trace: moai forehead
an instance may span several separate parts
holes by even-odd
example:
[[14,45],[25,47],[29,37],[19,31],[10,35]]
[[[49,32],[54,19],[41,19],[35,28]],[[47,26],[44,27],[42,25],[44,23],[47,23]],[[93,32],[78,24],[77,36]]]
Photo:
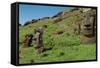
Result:
[[84,19],[83,23],[81,24],[86,25],[93,25],[93,24],[94,20],[93,22],[94,18],[93,16],[86,16]]
[[44,28],[40,27],[35,29],[34,30],[35,35],[37,32],[42,33],[43,33],[43,29]]

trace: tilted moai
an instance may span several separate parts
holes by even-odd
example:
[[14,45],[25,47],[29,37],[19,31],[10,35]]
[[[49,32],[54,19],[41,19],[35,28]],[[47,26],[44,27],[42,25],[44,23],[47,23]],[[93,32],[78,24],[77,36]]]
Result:
[[85,16],[83,22],[82,20],[81,29],[81,42],[84,43],[92,43],[96,41],[96,15],[94,14],[88,14],[86,15]]
[[32,37],[34,36],[30,34],[26,34],[25,36],[24,43],[24,47],[29,47],[32,42]]
[[43,33],[43,29],[41,28],[37,28],[39,29],[35,29],[34,32],[34,47],[37,52],[38,53],[42,53],[44,49],[43,45],[43,41],[42,37]]
[[53,23],[57,23],[63,20],[61,17],[56,17],[53,22]]

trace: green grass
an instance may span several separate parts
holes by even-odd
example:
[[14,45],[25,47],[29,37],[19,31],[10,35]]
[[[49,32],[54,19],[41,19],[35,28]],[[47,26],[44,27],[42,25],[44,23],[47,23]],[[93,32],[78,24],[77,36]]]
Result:
[[[45,52],[41,54],[37,54],[34,49],[33,47],[25,48],[21,48],[21,52],[20,57],[21,55],[20,64],[22,64],[27,63],[25,64],[30,63],[30,60],[34,60],[35,63],[48,62],[53,62],[68,61],[73,61],[77,60],[75,61],[80,60],[92,60],[96,59],[96,47],[95,49],[96,45],[94,44],[90,44],[86,45],[83,44],[76,46],[66,46],[61,48],[60,46],[57,48],[54,47],[52,50],[45,51]],[[63,56],[62,54],[63,52]]]

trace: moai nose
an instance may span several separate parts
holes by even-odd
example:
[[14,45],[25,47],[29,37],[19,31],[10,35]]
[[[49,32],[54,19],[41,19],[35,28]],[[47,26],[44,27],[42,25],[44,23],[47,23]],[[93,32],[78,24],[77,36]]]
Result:
[[87,27],[90,27],[92,25],[89,24],[87,24],[83,26]]

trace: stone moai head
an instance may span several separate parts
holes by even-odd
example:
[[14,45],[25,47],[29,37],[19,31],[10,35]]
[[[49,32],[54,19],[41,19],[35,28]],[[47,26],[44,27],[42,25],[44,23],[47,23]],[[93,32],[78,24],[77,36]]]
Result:
[[42,33],[43,33],[43,29],[44,28],[40,27],[36,29],[34,29],[34,33],[36,34],[37,32]]
[[26,47],[30,46],[30,43],[31,45],[33,35],[29,34],[26,34],[25,36],[24,43],[24,47]]
[[25,36],[25,39],[29,37],[29,35],[27,33]]
[[83,35],[88,37],[96,35],[94,34],[95,28],[94,29],[95,26],[95,22],[96,24],[95,20],[95,16],[91,15],[85,15],[84,19],[81,25],[81,32]]
[[26,34],[25,37],[25,39],[27,39],[31,40],[33,36],[32,34]]

